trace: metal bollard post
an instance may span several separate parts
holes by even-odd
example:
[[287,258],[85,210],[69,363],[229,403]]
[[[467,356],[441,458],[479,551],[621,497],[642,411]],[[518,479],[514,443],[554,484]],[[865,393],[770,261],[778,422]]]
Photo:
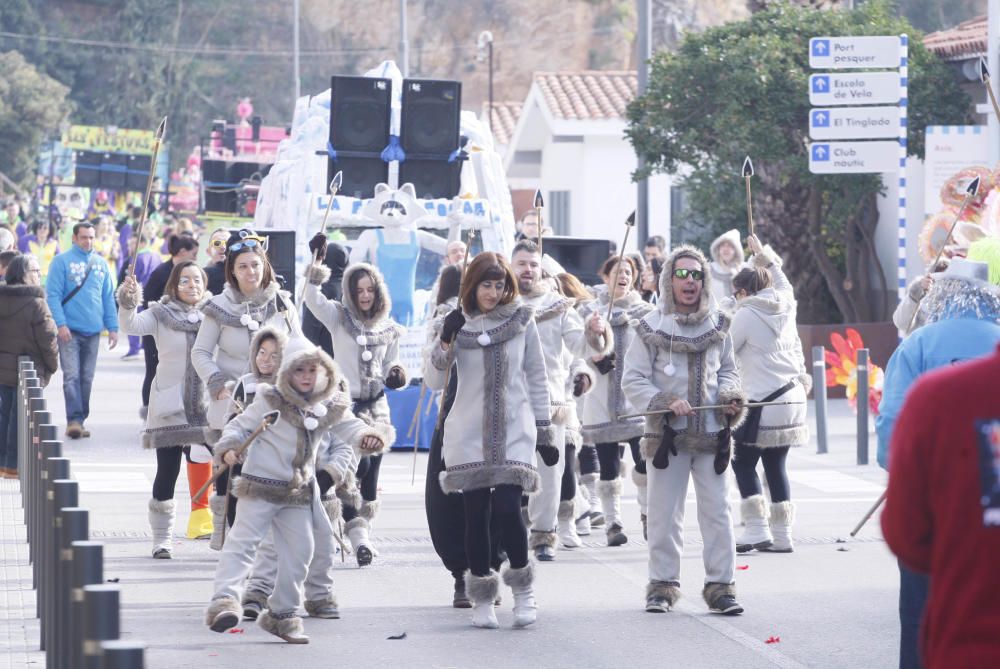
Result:
[[72,544],[72,583],[69,632],[69,652],[67,656],[68,666],[74,669],[83,666],[84,610],[84,587],[90,585],[99,585],[103,583],[103,543],[94,541],[77,541]]
[[[72,542],[77,541],[86,541],[89,536],[89,513],[86,509],[74,506],[61,508],[56,517],[56,550],[57,556],[53,593],[50,599],[52,608],[51,631],[46,658],[46,666],[58,669],[72,669],[67,660],[69,652],[69,613],[71,602],[70,590],[72,554]],[[51,655],[53,662],[48,662]],[[56,486],[62,482],[57,480]]]
[[49,650],[49,635],[52,625],[52,614],[51,605],[57,556],[56,545],[56,526],[55,519],[57,511],[64,506],[75,507],[78,503],[78,487],[76,482],[68,481],[70,462],[67,458],[48,458],[45,463],[48,483],[45,489],[46,502],[40,514],[45,524],[36,564],[38,587],[36,594],[36,611],[40,621],[40,650]]
[[817,454],[828,454],[827,404],[825,346],[813,346],[812,351],[812,359],[813,395],[815,411],[817,446]]
[[61,442],[57,441],[46,440],[40,444],[33,459],[34,464],[39,470],[34,482],[35,496],[29,500],[32,516],[31,524],[29,526],[31,536],[34,538],[29,547],[29,554],[33,556],[33,587],[37,589],[38,561],[39,544],[44,541],[45,531],[43,521],[43,513],[45,505],[45,494],[48,474],[44,468],[44,463],[51,458],[62,458]]
[[[27,469],[27,497],[25,509],[25,513],[28,520],[28,539],[30,544],[35,541],[33,533],[36,528],[33,522],[37,506],[36,502],[40,469],[36,449],[36,442],[37,433],[33,410],[38,409],[45,409],[44,400],[41,395],[42,388],[28,388],[26,399],[26,460],[25,465]],[[33,561],[33,550],[29,555],[29,559]]]
[[868,406],[869,392],[869,349],[858,349],[856,357],[857,371],[857,465],[865,465],[869,464],[869,410]]
[[102,655],[101,669],[144,669],[144,655],[145,645],[139,642],[125,641],[106,641],[101,643]]
[[28,378],[32,379],[39,388],[41,382],[37,378],[32,361],[23,355],[19,360],[19,372],[16,396],[16,404],[17,410],[16,414],[17,426],[18,471],[20,484],[22,509],[24,507],[25,477],[26,445],[27,423],[26,418],[25,401]]
[[100,669],[101,661],[101,641],[118,640],[120,633],[120,587],[112,585],[90,585],[84,587],[84,614],[83,669]]

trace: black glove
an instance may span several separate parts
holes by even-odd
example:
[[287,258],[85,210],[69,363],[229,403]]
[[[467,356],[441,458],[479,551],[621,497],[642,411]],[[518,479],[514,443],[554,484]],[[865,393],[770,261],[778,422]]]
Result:
[[717,451],[713,463],[716,474],[720,475],[724,473],[729,465],[732,455],[732,443],[730,422],[731,418],[726,416],[726,427],[718,434]]
[[590,382],[588,377],[584,374],[579,374],[574,378],[573,387],[573,397],[581,397],[587,390]]
[[594,363],[597,369],[602,375],[606,375],[616,367],[616,353],[612,352]]
[[678,452],[675,443],[675,439],[677,432],[669,425],[669,414],[664,414],[663,417],[662,435],[660,444],[653,458],[653,466],[659,469],[666,469],[669,463],[668,460],[670,454],[677,456]]
[[320,469],[316,474],[316,479],[321,493],[321,497],[325,497],[328,491],[333,487],[334,483],[332,476],[325,470]]
[[536,444],[536,450],[546,466],[553,466],[558,463],[560,455],[559,450],[556,446],[548,445]]
[[385,386],[391,389],[398,389],[404,386],[406,382],[405,375],[403,369],[397,366],[393,366],[390,370],[385,380]]
[[321,262],[325,260],[327,245],[327,239],[324,233],[317,233],[309,242],[309,247],[314,256]]
[[441,341],[446,344],[450,344],[459,330],[464,326],[466,320],[460,308],[456,308],[445,317],[442,325],[440,337]]

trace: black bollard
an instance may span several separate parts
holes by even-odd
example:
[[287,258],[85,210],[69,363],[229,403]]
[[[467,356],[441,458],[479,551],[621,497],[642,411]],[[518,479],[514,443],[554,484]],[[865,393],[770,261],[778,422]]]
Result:
[[36,418],[34,411],[43,410],[45,406],[41,388],[29,388],[26,400],[27,423],[26,446],[27,455],[25,464],[28,469],[27,492],[25,512],[28,524],[29,560],[34,562],[34,548],[30,545],[35,542],[37,502],[40,472],[40,463],[37,449],[38,439]]
[[23,356],[19,360],[19,381],[16,393],[16,404],[17,410],[15,416],[17,423],[18,470],[21,494],[22,509],[25,503],[24,498],[26,474],[25,464],[26,460],[26,441],[27,427],[25,398],[29,378],[33,381],[33,386],[40,387],[40,381],[37,377],[31,360]]
[[61,442],[55,441],[44,441],[37,452],[39,458],[32,458],[38,463],[39,471],[34,481],[34,496],[29,501],[29,507],[32,512],[32,521],[29,527],[30,533],[34,538],[29,545],[30,553],[36,557],[32,562],[33,570],[33,587],[38,588],[38,556],[39,544],[44,540],[45,534],[42,517],[45,504],[45,491],[47,487],[47,472],[42,468],[44,463],[51,458],[62,458]]
[[[51,633],[46,656],[46,666],[58,669],[73,669],[68,662],[70,636],[69,617],[71,594],[72,544],[76,541],[86,541],[89,536],[89,513],[86,509],[78,507],[64,507],[57,513],[57,540],[56,547],[58,556],[56,566],[52,602]],[[52,663],[48,662],[51,655]],[[57,480],[56,485],[62,483]]]
[[120,587],[112,585],[90,585],[84,587],[84,614],[83,669],[100,669],[101,659],[101,641],[118,640],[120,633]]
[[84,610],[84,587],[90,585],[99,585],[103,583],[103,543],[94,541],[77,541],[72,543],[72,582],[69,633],[69,641],[68,666],[74,669],[83,666]]
[[[58,427],[49,422],[41,423],[36,422],[34,425],[31,448],[34,453],[33,459],[37,468],[33,476],[35,484],[33,491],[33,518],[31,527],[36,536],[44,537],[44,528],[41,517],[41,511],[44,507],[44,492],[46,488],[44,462],[46,458],[55,457],[63,457],[61,442],[57,440]],[[51,412],[36,412],[35,418],[43,418]],[[54,446],[46,446],[47,442],[59,444],[58,448]]]
[[106,641],[101,643],[102,655],[101,669],[144,669],[144,655],[145,645],[139,642],[125,641]]
[[857,409],[857,445],[856,459],[858,465],[868,465],[869,459],[869,349],[858,349],[856,353],[857,385],[856,405]]
[[37,591],[36,608],[40,622],[40,648],[47,651],[50,647],[49,638],[52,627],[52,606],[55,570],[57,558],[56,539],[56,512],[64,506],[73,507],[78,505],[78,487],[75,481],[68,481],[70,462],[67,458],[48,458],[45,462],[48,484],[46,488],[46,502],[41,514],[45,524],[45,532],[39,547],[37,566],[39,587]]

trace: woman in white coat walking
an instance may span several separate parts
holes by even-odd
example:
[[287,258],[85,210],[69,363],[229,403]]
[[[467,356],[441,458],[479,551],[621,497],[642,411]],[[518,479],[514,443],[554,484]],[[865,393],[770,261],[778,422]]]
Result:
[[[165,559],[172,558],[172,539],[175,514],[174,489],[185,452],[196,462],[208,463],[212,456],[205,445],[208,441],[207,400],[204,384],[191,363],[191,354],[203,317],[200,309],[211,296],[206,290],[207,280],[203,271],[192,260],[176,264],[169,276],[163,297],[139,314],[136,309],[142,303],[142,289],[133,276],[127,276],[118,291],[119,327],[123,333],[136,336],[151,335],[155,341],[161,362],[153,379],[142,441],[144,448],[156,449],[157,469],[148,508],[153,538],[153,558]],[[191,490],[192,496],[198,491],[196,485]],[[198,479],[189,477],[195,485]]]
[[465,542],[469,568],[466,591],[473,604],[473,625],[484,628],[498,628],[493,602],[498,594],[499,577],[490,567],[491,548],[490,531],[491,517],[498,528],[510,562],[502,577],[514,593],[514,625],[519,628],[536,622],[533,566],[529,563],[527,533],[520,509],[521,496],[539,489],[539,477],[535,465],[536,444],[553,447],[545,367],[533,312],[518,301],[517,283],[506,259],[498,253],[486,252],[479,254],[468,267],[460,296],[460,306],[442,319],[425,366],[425,382],[433,389],[444,389],[449,364],[454,360],[457,385],[454,404],[445,420],[442,452],[446,469],[439,476],[444,493],[462,492],[465,509]]
[[[744,532],[736,539],[737,551],[746,552],[754,549],[773,552],[793,552],[791,530],[794,516],[785,461],[790,448],[806,444],[810,438],[806,417],[806,398],[812,384],[811,377],[806,371],[802,347],[796,327],[796,303],[792,287],[781,268],[781,260],[768,248],[763,248],[756,236],[750,236],[747,241],[753,253],[751,267],[742,269],[732,280],[737,305],[730,330],[744,390],[752,402],[782,401],[795,403],[750,409],[745,422],[736,431],[733,467],[742,500],[741,509],[746,525]],[[762,462],[771,498],[769,527],[767,507],[756,470],[758,462]]]

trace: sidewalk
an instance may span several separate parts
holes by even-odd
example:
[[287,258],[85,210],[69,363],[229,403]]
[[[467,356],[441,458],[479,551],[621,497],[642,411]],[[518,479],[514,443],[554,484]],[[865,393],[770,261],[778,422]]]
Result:
[[[700,594],[703,572],[692,485],[687,509],[681,605],[671,614],[657,616],[643,613],[646,558],[632,484],[627,477],[624,513],[630,540],[624,548],[606,548],[602,535],[592,535],[581,550],[559,551],[556,562],[538,566],[539,624],[512,635],[509,590],[498,613],[503,630],[473,630],[468,612],[450,608],[451,580],[432,550],[422,507],[426,455],[418,454],[415,483],[411,485],[411,453],[388,453],[382,468],[382,510],[373,536],[380,555],[373,566],[359,571],[352,558],[336,564],[335,582],[343,618],[337,621],[305,619],[312,644],[293,648],[246,622],[242,633],[217,635],[202,624],[218,554],[203,543],[177,538],[173,561],[153,561],[146,511],[156,460],[138,447],[140,362],[121,362],[118,351],[102,351],[95,383],[90,439],[64,444],[81,491],[81,506],[91,509],[91,538],[106,542],[106,578],[117,578],[122,589],[122,637],[147,642],[146,663],[151,668],[345,665],[355,669],[393,664],[409,667],[507,667],[526,664],[549,667],[663,667],[667,660],[695,667],[887,667],[896,664],[898,637],[896,606],[898,576],[895,563],[881,539],[876,515],[855,540],[839,543],[883,490],[885,475],[877,466],[855,467],[854,415],[844,401],[830,402],[830,455],[815,455],[815,445],[793,451],[789,459],[793,498],[799,508],[794,555],[752,554],[738,557],[737,587],[747,614],[734,618],[708,615]],[[45,661],[38,651],[29,574],[18,561],[26,551],[13,480],[0,487],[4,605],[4,667]],[[188,491],[183,467],[177,487],[177,535],[186,527]],[[46,395],[58,423],[64,420],[59,377],[54,378]],[[405,631],[405,640],[388,640]]]

